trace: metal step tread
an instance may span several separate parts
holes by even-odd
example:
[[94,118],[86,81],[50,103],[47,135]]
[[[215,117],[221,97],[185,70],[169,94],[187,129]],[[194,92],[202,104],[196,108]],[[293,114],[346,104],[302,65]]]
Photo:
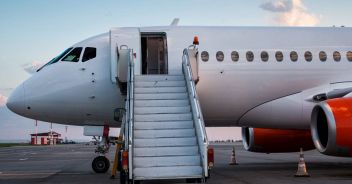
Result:
[[135,98],[135,107],[174,107],[185,106],[189,105],[189,101],[188,99],[176,100],[136,100]]
[[152,147],[170,147],[189,146],[196,146],[197,144],[197,142],[196,137],[189,137],[187,138],[162,138],[144,139],[134,138],[134,146],[135,148]]
[[182,113],[186,113],[191,112],[191,108],[190,105],[186,105],[188,106],[170,107],[135,107],[134,110],[134,114],[159,114]]
[[200,166],[179,166],[175,167],[153,167],[139,168],[135,168],[133,169],[134,177],[135,180],[143,180],[164,179],[173,179],[194,178],[202,178],[202,167]]
[[193,128],[193,121],[169,121],[151,122],[143,122],[139,121],[141,122],[134,122],[134,130],[155,130],[174,129],[182,129]]
[[141,138],[145,139],[150,138],[165,138],[184,137],[195,137],[195,130],[193,129],[177,129],[173,130],[134,130],[134,137],[137,138]]
[[192,115],[189,111],[189,113],[170,114],[144,114],[142,115],[138,114],[134,115],[134,120],[137,121],[181,121],[192,120]]
[[158,87],[154,88],[146,87],[136,87],[134,90],[135,94],[144,93],[142,94],[153,93],[155,94],[160,93],[185,93],[187,92],[187,88],[185,87]]
[[185,81],[183,80],[181,81],[162,81],[148,82],[140,81],[142,82],[138,81],[135,81],[135,87],[185,87],[186,85]]
[[133,160],[133,166],[138,168],[147,167],[157,167],[176,166],[189,166],[200,165],[201,163],[200,159],[200,155],[192,155],[190,156],[165,156],[145,157],[134,157]]
[[168,100],[177,100],[188,99],[188,94],[186,93],[162,93],[158,94],[135,94],[135,97],[134,95],[135,100]]
[[134,76],[136,81],[180,81],[185,80],[185,79],[183,75],[136,75]]
[[141,156],[145,157],[152,156],[152,157],[159,156],[184,156],[197,155],[198,153],[198,146],[181,146],[177,147],[156,147],[138,148],[134,148],[134,150],[133,154],[136,158],[136,156],[142,157]]

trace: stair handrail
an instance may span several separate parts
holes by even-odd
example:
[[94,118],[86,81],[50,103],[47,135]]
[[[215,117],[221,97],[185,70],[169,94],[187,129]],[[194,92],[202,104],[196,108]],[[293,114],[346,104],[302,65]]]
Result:
[[125,132],[125,150],[129,152],[128,163],[129,175],[129,179],[132,179],[133,163],[132,154],[133,156],[133,136],[134,116],[134,63],[133,50],[129,48],[129,56],[127,84],[127,88],[126,105],[125,104],[126,112],[126,116],[125,121],[126,119]]
[[[201,158],[202,156],[203,172],[205,177],[208,177],[208,164],[207,151],[209,143],[208,140],[206,133],[204,120],[201,109],[195,85],[196,81],[193,79],[198,79],[198,76],[194,77],[193,78],[193,74],[189,56],[188,48],[187,48],[183,50],[182,63],[182,70],[184,74],[186,81],[186,83],[190,100],[192,111],[194,124],[196,129],[197,137],[200,136],[201,140],[198,139],[198,143],[200,150]],[[198,68],[198,66],[195,67]]]

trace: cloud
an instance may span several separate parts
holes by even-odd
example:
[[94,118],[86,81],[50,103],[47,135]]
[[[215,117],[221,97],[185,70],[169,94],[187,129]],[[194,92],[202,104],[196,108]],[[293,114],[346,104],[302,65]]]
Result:
[[282,26],[313,26],[317,25],[320,21],[320,17],[313,13],[309,11],[305,5],[304,6],[303,0],[276,0],[269,2],[265,3],[260,6],[263,10],[273,13],[273,19],[274,24]]
[[287,12],[292,10],[293,5],[292,1],[277,0],[277,1],[266,2],[260,6],[263,10],[265,10],[273,12]]
[[0,95],[0,106],[5,106],[5,105],[7,101],[7,97],[1,94]]
[[44,65],[44,63],[36,61],[32,61],[34,62],[28,63],[23,65],[23,69],[27,72],[31,74],[35,73],[40,67]]

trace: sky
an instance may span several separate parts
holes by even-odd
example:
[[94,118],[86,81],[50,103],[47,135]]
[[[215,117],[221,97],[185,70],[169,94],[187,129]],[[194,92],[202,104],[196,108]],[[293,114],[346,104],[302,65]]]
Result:
[[[352,1],[342,0],[255,0],[248,1],[230,0],[141,0],[106,0],[102,1],[90,0],[62,0],[58,1],[52,0],[1,0],[0,5],[0,140],[17,139],[29,139],[29,133],[35,132],[34,121],[17,116],[5,108],[7,98],[15,87],[28,78],[34,70],[74,43],[104,32],[108,32],[111,27],[156,26],[169,25],[174,18],[180,18],[180,25],[233,26],[340,26],[351,26],[350,11]],[[240,139],[239,129],[227,128],[208,129],[210,139]],[[69,126],[67,136],[72,139],[89,139],[82,135],[82,127]],[[38,127],[39,131],[47,131],[51,125],[41,121]],[[61,125],[54,125],[54,129],[65,135],[65,127]]]

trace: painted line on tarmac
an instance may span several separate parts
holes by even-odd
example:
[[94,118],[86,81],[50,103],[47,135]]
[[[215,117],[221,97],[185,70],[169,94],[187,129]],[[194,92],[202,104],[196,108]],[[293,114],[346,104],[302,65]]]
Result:
[[60,175],[82,175],[91,174],[89,173],[63,173],[51,172],[35,173],[4,173],[0,172],[0,176],[27,176],[42,175],[55,175],[53,174]]
[[60,171],[43,172],[34,172],[18,171],[10,171],[6,172],[2,172],[0,175],[1,176],[28,176],[43,175],[51,175],[56,174]]
[[92,173],[57,173],[57,175],[83,175],[90,174]]
[[4,173],[0,175],[1,176],[26,176],[41,175],[52,175],[57,173]]

